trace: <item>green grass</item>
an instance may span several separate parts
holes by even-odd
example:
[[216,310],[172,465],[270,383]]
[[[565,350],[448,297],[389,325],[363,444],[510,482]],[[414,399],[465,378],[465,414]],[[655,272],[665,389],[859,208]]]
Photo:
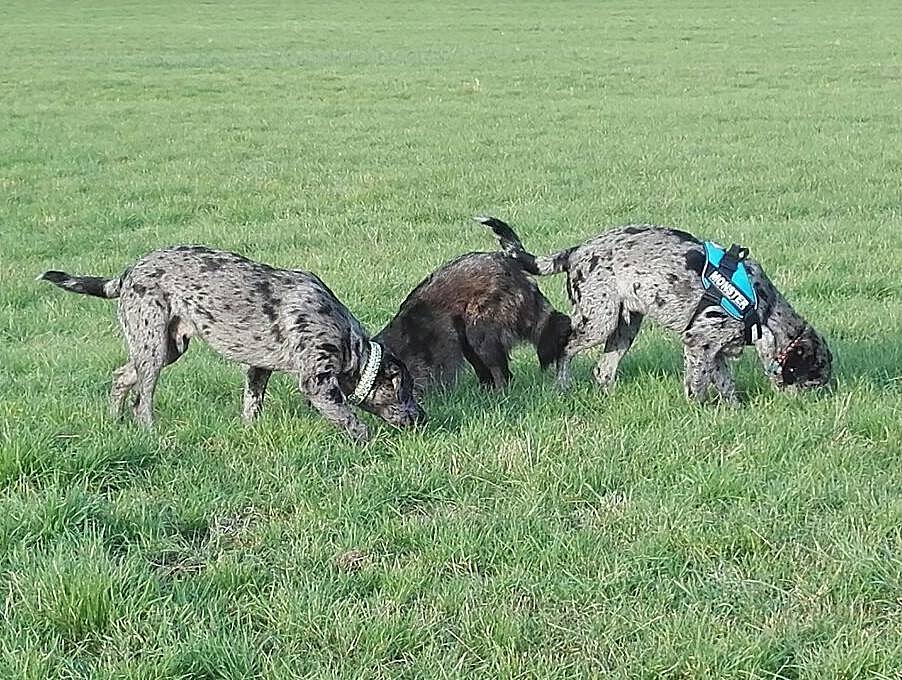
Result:
[[[0,598],[0,678],[600,677],[625,678],[899,678],[902,671],[902,144],[902,59],[899,3],[469,3],[66,3],[15,2],[0,9]],[[525,350],[515,357],[516,382],[500,399],[483,394],[469,375],[453,393],[428,399],[429,430],[406,435],[375,424],[375,442],[357,450],[304,406],[289,378],[275,379],[262,420],[249,429],[238,424],[241,371],[199,347],[162,376],[154,436],[106,419],[109,375],[124,357],[112,303],[67,295],[32,278],[46,268],[110,275],[153,247],[198,241],[320,274],[366,325],[376,330],[426,272],[461,252],[495,247],[488,234],[468,219],[477,212],[509,219],[536,252],[571,244],[610,226],[635,221],[662,223],[749,246],[793,303],[828,336],[837,358],[838,386],[830,396],[793,398],[772,393],[751,355],[737,369],[750,406],[739,411],[693,408],[682,399],[677,340],[649,327],[627,359],[615,394],[604,396],[591,383],[589,357],[577,361],[574,391],[559,397]],[[542,288],[565,310],[562,279],[544,279]]]

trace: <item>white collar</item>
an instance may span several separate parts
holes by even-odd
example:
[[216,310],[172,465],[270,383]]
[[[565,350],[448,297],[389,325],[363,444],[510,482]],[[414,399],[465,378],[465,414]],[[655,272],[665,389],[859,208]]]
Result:
[[361,373],[356,387],[354,391],[348,398],[348,402],[356,405],[361,403],[367,398],[371,391],[378,375],[381,364],[383,352],[382,348],[378,343],[370,341],[370,351],[367,363]]

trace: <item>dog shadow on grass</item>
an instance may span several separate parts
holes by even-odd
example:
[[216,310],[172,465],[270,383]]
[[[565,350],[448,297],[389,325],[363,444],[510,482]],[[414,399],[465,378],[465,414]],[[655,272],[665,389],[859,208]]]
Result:
[[[553,370],[540,371],[531,352],[521,348],[512,365],[513,379],[505,389],[498,391],[485,389],[479,386],[473,373],[468,367],[462,371],[459,381],[449,389],[430,393],[424,402],[430,421],[426,428],[427,433],[451,433],[463,431],[473,424],[491,422],[515,423],[556,414],[564,415],[587,409],[601,408],[605,400],[617,398],[617,389],[610,396],[598,389],[592,376],[592,369],[598,352],[588,352],[575,357],[571,366],[573,385],[566,393],[555,388]],[[861,342],[834,340],[830,342],[839,389],[845,384],[861,382],[880,390],[897,389],[902,385],[902,344],[887,339],[879,342]],[[620,365],[617,381],[620,386],[666,381],[676,396],[682,394],[683,356],[680,341],[662,334],[652,333],[639,339]],[[319,417],[306,401],[290,376],[275,376],[264,413],[264,422],[277,411],[290,418],[310,419]],[[731,366],[743,401],[761,403],[775,394],[753,349],[748,348],[742,359]],[[236,419],[239,407],[240,379],[228,380],[228,388],[207,396]],[[374,428],[390,428],[371,416],[363,416]]]
[[831,342],[830,346],[834,356],[834,374],[841,383],[848,381],[862,383],[881,390],[902,388],[902,342],[898,339],[886,338],[881,340],[853,341],[842,340]]
[[[514,379],[503,391],[490,391],[480,387],[471,372],[465,372],[455,387],[426,397],[426,407],[431,419],[430,429],[446,433],[461,431],[467,423],[498,419],[507,422],[527,421],[538,414],[547,414],[550,409],[566,412],[569,406],[587,406],[587,396],[598,390],[598,400],[617,399],[617,394],[606,395],[596,386],[591,372],[596,356],[589,353],[574,357],[572,367],[573,387],[567,392],[556,391],[552,370],[542,373],[533,363],[522,358],[513,365]],[[829,398],[850,383],[861,383],[878,390],[898,390],[902,385],[902,344],[888,339],[880,342],[831,341],[831,350],[834,355],[834,381],[832,390],[810,393],[799,398]],[[640,344],[624,358],[618,372],[618,383],[624,385],[636,382],[665,379],[673,384],[673,389],[682,394],[683,358],[681,345],[664,337],[654,337]],[[750,348],[731,366],[742,401],[761,403],[777,393],[766,376],[757,354]],[[590,395],[588,406],[598,406]]]

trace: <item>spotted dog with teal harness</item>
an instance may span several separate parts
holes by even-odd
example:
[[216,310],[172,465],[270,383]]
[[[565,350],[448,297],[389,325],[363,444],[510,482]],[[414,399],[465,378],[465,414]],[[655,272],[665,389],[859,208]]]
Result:
[[573,356],[598,345],[604,348],[592,374],[604,389],[613,387],[619,363],[630,348],[646,317],[681,336],[684,353],[684,388],[687,398],[703,402],[712,387],[725,402],[738,403],[738,397],[727,361],[738,358],[746,346],[753,345],[774,387],[791,391],[829,384],[833,358],[823,338],[787,301],[745,249],[736,244],[726,249],[680,230],[646,225],[631,225],[605,231],[581,244],[540,257],[527,251],[511,227],[497,220],[487,224],[495,233],[504,251],[519,261],[526,271],[539,276],[567,273],[567,293],[573,305],[571,333],[557,366],[557,384],[564,389],[570,384],[569,364]]

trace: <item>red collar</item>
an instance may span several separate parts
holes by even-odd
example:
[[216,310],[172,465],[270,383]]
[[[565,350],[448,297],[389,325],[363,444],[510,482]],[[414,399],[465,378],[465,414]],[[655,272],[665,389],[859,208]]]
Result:
[[782,383],[783,379],[784,364],[790,353],[800,342],[804,335],[804,330],[793,340],[777,355],[768,368],[768,372],[774,377],[779,377]]

